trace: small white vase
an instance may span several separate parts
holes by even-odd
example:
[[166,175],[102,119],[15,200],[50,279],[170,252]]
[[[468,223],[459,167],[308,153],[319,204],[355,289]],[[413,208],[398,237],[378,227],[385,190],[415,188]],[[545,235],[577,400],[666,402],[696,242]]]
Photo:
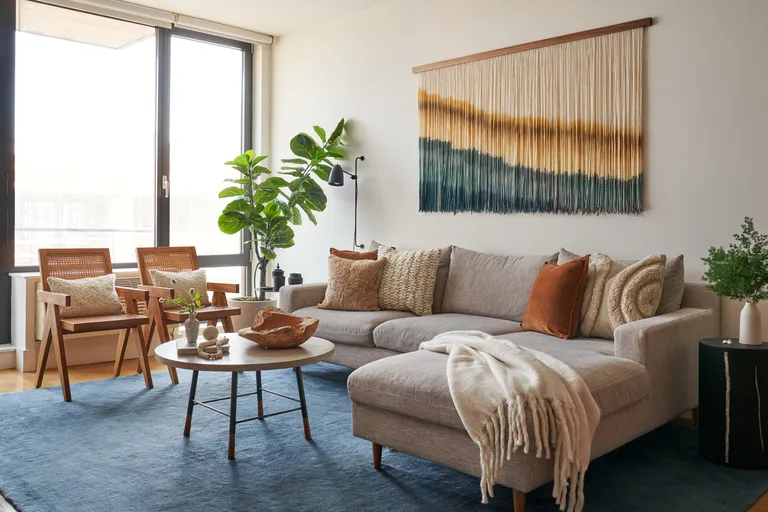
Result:
[[740,313],[739,343],[747,345],[762,345],[761,315],[757,304],[750,302],[746,302]]
[[190,314],[188,319],[184,323],[185,329],[185,333],[188,345],[195,345],[197,341],[199,333],[200,323],[194,314]]

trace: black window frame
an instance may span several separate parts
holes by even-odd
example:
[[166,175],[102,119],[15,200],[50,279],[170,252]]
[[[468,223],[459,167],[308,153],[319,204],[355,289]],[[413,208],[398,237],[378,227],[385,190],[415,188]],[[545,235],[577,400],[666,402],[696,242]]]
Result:
[[[0,272],[0,345],[11,342],[11,273],[39,272],[39,266],[16,266],[14,261],[15,201],[14,185],[15,167],[14,157],[15,149],[14,135],[16,31],[17,14],[15,1],[0,1],[0,190],[2,194],[0,204]],[[242,132],[241,148],[243,152],[253,148],[254,121],[253,108],[253,85],[254,53],[253,44],[184,29],[156,27],[156,89],[155,104],[156,108],[155,219],[155,246],[168,246],[170,242],[170,202],[173,198],[172,186],[166,199],[162,184],[164,176],[171,184],[170,167],[170,111],[171,37],[178,37],[238,49],[243,52],[242,101]],[[244,267],[245,293],[250,293],[252,287],[251,256],[246,243],[246,234],[241,234],[241,252],[236,254],[198,255],[200,267]],[[137,268],[136,262],[118,262],[112,263],[115,269]]]

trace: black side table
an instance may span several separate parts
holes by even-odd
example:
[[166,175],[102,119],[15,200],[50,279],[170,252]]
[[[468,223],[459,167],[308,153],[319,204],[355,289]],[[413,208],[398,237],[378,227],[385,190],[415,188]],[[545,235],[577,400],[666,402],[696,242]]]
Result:
[[737,339],[731,339],[732,344],[724,344],[722,339],[704,339],[699,343],[699,451],[701,455],[717,463],[734,467],[757,469],[768,468],[768,342],[761,345],[740,345]]

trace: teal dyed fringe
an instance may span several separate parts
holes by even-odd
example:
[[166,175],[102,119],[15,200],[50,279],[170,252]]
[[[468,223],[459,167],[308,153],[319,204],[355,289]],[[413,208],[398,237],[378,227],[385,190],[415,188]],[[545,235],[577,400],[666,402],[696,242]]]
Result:
[[419,210],[423,212],[486,212],[499,213],[538,212],[571,214],[575,213],[594,214],[608,213],[637,214],[642,213],[643,193],[642,176],[624,180],[577,173],[563,174],[537,170],[522,166],[511,166],[500,158],[487,155],[475,150],[453,150],[451,143],[422,137],[420,141],[420,181]]

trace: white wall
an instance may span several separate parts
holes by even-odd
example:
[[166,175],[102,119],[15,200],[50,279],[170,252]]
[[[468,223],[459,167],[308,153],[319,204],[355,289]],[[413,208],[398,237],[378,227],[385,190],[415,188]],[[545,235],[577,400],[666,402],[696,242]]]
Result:
[[[768,138],[768,66],[766,62],[768,1],[760,0],[463,0],[396,0],[345,16],[340,12],[333,22],[280,37],[274,47],[272,134],[272,166],[288,153],[288,140],[299,131],[310,131],[314,123],[330,128],[342,115],[349,120],[350,156],[362,154],[367,158],[360,168],[360,239],[367,243],[371,238],[403,247],[437,247],[451,244],[503,254],[552,253],[562,246],[579,253],[601,251],[617,258],[639,257],[655,252],[685,255],[688,279],[699,279],[708,246],[727,244],[745,215],[753,216],[759,229],[768,232],[768,165],[764,154]],[[418,140],[417,77],[411,73],[412,66],[649,16],[656,23],[646,30],[645,211],[641,216],[521,214],[423,214],[418,212]],[[319,226],[301,226],[297,231],[297,246],[278,256],[286,272],[301,271],[308,282],[325,279],[328,247],[350,248],[352,233],[353,187],[328,188],[329,206],[319,217]]]

